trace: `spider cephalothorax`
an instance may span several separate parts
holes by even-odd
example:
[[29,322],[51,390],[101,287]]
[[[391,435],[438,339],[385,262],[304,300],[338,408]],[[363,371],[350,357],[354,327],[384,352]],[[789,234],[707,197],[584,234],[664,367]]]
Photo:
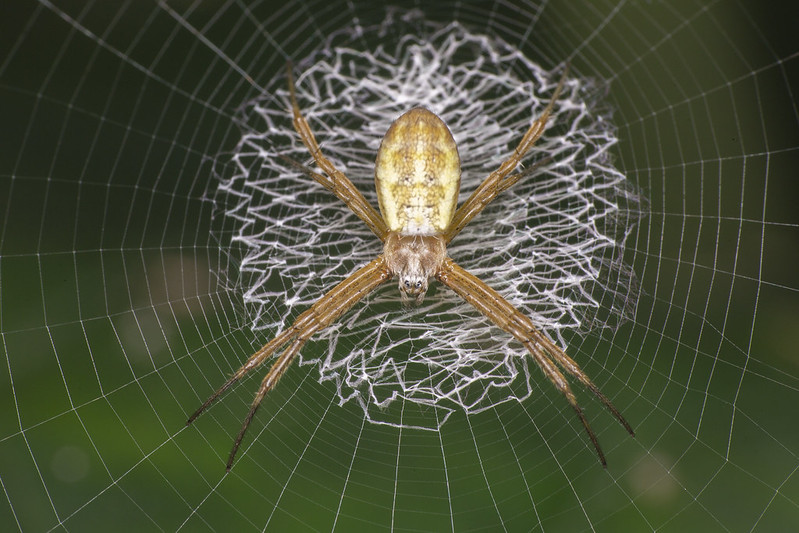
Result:
[[404,235],[394,232],[389,232],[384,245],[384,254],[386,265],[392,276],[398,278],[398,287],[404,301],[408,301],[412,296],[417,304],[421,303],[428,288],[428,280],[437,274],[446,256],[446,245],[441,235]]
[[229,471],[247,428],[263,398],[275,385],[303,346],[314,333],[330,325],[355,304],[383,283],[396,276],[403,301],[421,302],[432,277],[447,286],[522,344],[548,379],[566,398],[577,414],[596,450],[602,465],[606,465],[604,454],[563,373],[570,375],[591,391],[613,414],[632,436],[633,430],[620,413],[572,359],[535,326],[533,322],[482,281],[459,266],[447,254],[447,245],[486,205],[529,172],[510,174],[542,133],[566,79],[565,71],[548,105],[527,131],[510,157],[488,176],[458,209],[457,202],[460,180],[460,161],[456,144],[451,133],[442,120],[429,110],[419,107],[410,110],[395,120],[382,140],[375,163],[375,181],[381,214],[374,209],[346,176],[324,156],[297,103],[291,71],[288,67],[289,89],[294,126],[322,173],[317,173],[289,159],[294,166],[337,195],[374,233],[384,244],[383,253],[338,284],[297,317],[294,322],[250,357],[188,420],[188,425],[229,387],[281,349],[286,347],[264,378],[231,450],[227,465]]

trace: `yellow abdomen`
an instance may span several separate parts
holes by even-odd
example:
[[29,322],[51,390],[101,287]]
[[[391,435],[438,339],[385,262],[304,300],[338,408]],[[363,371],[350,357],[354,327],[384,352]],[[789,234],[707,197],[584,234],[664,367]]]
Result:
[[414,108],[397,118],[385,134],[377,154],[375,169],[375,179],[381,213],[390,230],[405,235],[431,235],[443,233],[447,228],[456,209],[460,180],[460,162],[456,144],[449,129],[438,116],[424,108]]

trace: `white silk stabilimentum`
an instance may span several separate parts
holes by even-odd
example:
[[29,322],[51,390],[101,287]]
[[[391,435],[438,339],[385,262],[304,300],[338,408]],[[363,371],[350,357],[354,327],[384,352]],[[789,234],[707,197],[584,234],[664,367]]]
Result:
[[[609,109],[601,104],[603,86],[572,74],[567,81],[545,132],[527,157],[522,168],[548,157],[541,167],[494,201],[449,246],[450,257],[504,295],[579,362],[585,361],[565,340],[579,347],[579,334],[617,326],[632,315],[638,297],[634,274],[624,262],[625,240],[641,217],[643,202],[624,175],[614,169],[611,150],[616,140]],[[393,120],[412,107],[423,105],[441,117],[455,136],[462,163],[461,201],[510,154],[528,127],[548,103],[563,67],[545,70],[505,42],[469,31],[458,23],[445,26],[426,25],[429,32],[421,36],[418,21],[391,47],[373,46],[384,32],[403,31],[403,18],[391,16],[380,25],[332,36],[326,49],[294,64],[299,104],[326,156],[353,181],[375,209],[374,161],[380,141]],[[300,364],[318,364],[320,380],[334,380],[341,404],[357,400],[369,421],[407,427],[437,429],[456,408],[472,414],[511,400],[523,401],[539,386],[552,387],[531,363],[524,348],[455,295],[434,281],[422,306],[403,308],[395,282],[388,283],[326,330],[319,332],[300,354]],[[244,105],[239,116],[243,136],[234,153],[234,175],[221,181],[214,197],[223,218],[219,241],[231,247],[231,258],[240,270],[221,274],[243,295],[251,327],[270,339],[335,284],[382,252],[381,243],[341,201],[278,156],[286,155],[311,166],[313,162],[292,126],[285,76],[277,76],[268,93]]]

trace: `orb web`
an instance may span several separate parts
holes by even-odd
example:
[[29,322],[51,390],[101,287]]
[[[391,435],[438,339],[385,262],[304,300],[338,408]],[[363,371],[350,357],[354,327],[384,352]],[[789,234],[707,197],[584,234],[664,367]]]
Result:
[[[610,109],[601,102],[605,87],[595,80],[569,76],[545,132],[520,167],[540,166],[486,209],[449,246],[449,256],[492,286],[567,350],[569,336],[617,326],[632,316],[638,295],[634,274],[624,260],[625,242],[646,206],[626,177],[614,167],[610,151],[616,140]],[[501,39],[471,32],[457,22],[444,26],[424,23],[428,33],[418,32],[421,23],[390,14],[380,25],[333,33],[326,48],[294,64],[298,102],[326,156],[351,179],[372,205],[378,205],[373,182],[373,161],[382,137],[393,120],[408,109],[421,104],[440,116],[455,136],[462,162],[461,203],[512,151],[525,131],[549,102],[564,67],[543,68]],[[523,348],[453,293],[433,284],[422,306],[402,308],[395,283],[388,283],[326,330],[318,333],[299,356],[300,364],[318,365],[320,381],[334,380],[339,403],[358,402],[370,422],[427,429],[439,428],[455,408],[473,414],[509,401],[522,401],[533,393],[538,382]],[[291,124],[286,76],[278,76],[264,94],[244,105],[238,115],[242,136],[231,158],[235,172],[220,181],[214,197],[229,233],[218,238],[243,255],[228,282],[242,292],[251,327],[271,337],[342,279],[382,251],[381,243],[343,203],[279,156],[288,156],[318,170]],[[379,40],[386,31],[401,32],[393,44],[365,50],[359,44],[365,39]]]
[[[797,362],[799,212],[795,205],[799,159],[799,42],[795,28],[797,2],[633,2],[627,1],[415,2],[424,13],[410,30],[403,13],[378,28],[386,13],[381,2],[126,2],[0,2],[0,20],[6,22],[0,64],[3,140],[0,152],[0,397],[0,503],[0,531],[266,531],[794,531],[799,520],[799,373]],[[248,246],[237,240],[248,206],[228,217],[238,197],[256,207],[269,201],[241,180],[226,193],[218,192],[221,176],[243,175],[229,155],[245,131],[261,133],[264,150],[291,149],[297,137],[272,138],[262,118],[240,106],[263,94],[259,104],[286,121],[284,64],[291,58],[299,77],[341,47],[397,61],[396,42],[410,33],[429,45],[450,21],[505,40],[547,69],[543,99],[567,58],[589,113],[613,123],[615,165],[644,192],[649,207],[614,192],[619,214],[597,219],[602,231],[624,244],[597,254],[601,274],[579,287],[601,306],[579,306],[573,292],[572,323],[544,303],[524,312],[552,318],[546,327],[622,410],[637,432],[631,439],[586,391],[575,390],[608,457],[608,470],[600,467],[583,428],[559,393],[531,366],[532,397],[467,416],[458,405],[438,432],[369,423],[355,398],[339,408],[334,379],[319,383],[319,363],[293,367],[263,403],[230,473],[223,464],[265,368],[252,374],[189,427],[185,419],[256,349],[313,299],[357,268],[357,257],[379,253],[379,245],[340,203],[319,187],[264,168],[273,192],[294,182],[302,199],[287,193],[271,204],[278,223],[308,215],[309,205],[324,207],[342,230],[274,241],[299,277],[231,268],[247,256]],[[505,336],[493,328],[481,339],[468,332],[484,320],[433,284],[432,313],[405,315],[392,285],[375,294],[329,337],[303,349],[308,360],[343,360],[352,350],[375,351],[352,327],[392,345],[395,364],[431,343],[429,331],[446,320],[482,353],[495,349]],[[496,287],[511,275],[518,249],[482,264],[486,253],[553,220],[508,209],[520,189],[509,190],[456,241],[458,258]],[[372,148],[350,142],[335,156],[366,195],[372,194]],[[356,117],[319,101],[314,128],[331,139],[337,128],[351,135]],[[575,118],[559,108],[537,152],[524,162],[527,169],[542,159]],[[381,413],[435,417],[445,412],[398,396]],[[514,121],[488,108],[514,144],[539,108]],[[465,164],[493,168],[507,153],[478,152],[488,144],[474,142]],[[499,73],[530,81],[531,66],[507,60]],[[542,280],[522,294],[545,294],[544,263],[521,263]],[[559,169],[555,158],[521,186],[544,183]],[[474,84],[461,111],[504,92],[484,93]],[[272,300],[241,305],[247,291],[275,293]],[[316,106],[311,77],[305,74],[303,107]],[[619,328],[630,312],[623,304],[638,291],[634,316]],[[637,282],[613,281],[632,264]],[[485,175],[467,174],[464,195]],[[299,269],[302,246],[315,266]],[[370,61],[351,53],[357,73]],[[639,210],[650,213],[628,235]],[[463,353],[446,346],[441,360]],[[251,235],[265,229],[253,215]],[[475,58],[462,50],[453,64]],[[355,103],[368,106],[383,90]],[[496,68],[485,53],[481,69]],[[465,120],[459,135],[477,129]],[[209,273],[223,271],[225,286]],[[512,382],[524,391],[525,375]]]

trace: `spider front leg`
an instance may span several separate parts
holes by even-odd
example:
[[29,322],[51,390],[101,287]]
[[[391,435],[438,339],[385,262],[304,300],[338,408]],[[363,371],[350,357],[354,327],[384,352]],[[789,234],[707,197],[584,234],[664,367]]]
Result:
[[285,330],[255,353],[212,395],[188,418],[187,425],[191,423],[224,392],[232,385],[252,370],[256,368],[287,343],[291,342],[272,366],[262,381],[232,448],[226,467],[228,472],[232,466],[234,458],[248,427],[265,395],[271,390],[283,375],[301,349],[313,334],[329,326],[344,313],[380,285],[392,276],[386,267],[384,256],[380,255],[374,260],[362,267],[336,286],[300,315],[289,328]]
[[316,173],[289,158],[284,156],[293,165],[332,192],[348,206],[375,234],[379,238],[384,241],[389,231],[383,219],[348,178],[340,171],[324,156],[307,121],[302,114],[297,102],[291,63],[287,63],[287,72],[294,127],[306,147],[319,167],[327,176]]
[[[506,160],[484,180],[455,213],[447,231],[445,235],[445,240],[448,244],[468,223],[502,192],[514,184],[521,178],[529,174],[530,170],[507,177],[521,161],[542,134],[556,102],[565,84],[569,69],[567,64],[550,101],[538,119],[533,122],[510,157]],[[534,168],[536,168],[545,161],[536,164]]]
[[541,332],[537,329],[531,320],[520,312],[497,292],[480,280],[447,258],[436,276],[438,280],[453,290],[498,326],[512,335],[524,345],[542,371],[558,390],[563,394],[578,416],[596,450],[603,468],[607,466],[605,456],[593,431],[568,382],[560,371],[559,367],[578,380],[596,396],[620,422],[630,435],[634,436],[634,431],[618,410],[571,358]]

